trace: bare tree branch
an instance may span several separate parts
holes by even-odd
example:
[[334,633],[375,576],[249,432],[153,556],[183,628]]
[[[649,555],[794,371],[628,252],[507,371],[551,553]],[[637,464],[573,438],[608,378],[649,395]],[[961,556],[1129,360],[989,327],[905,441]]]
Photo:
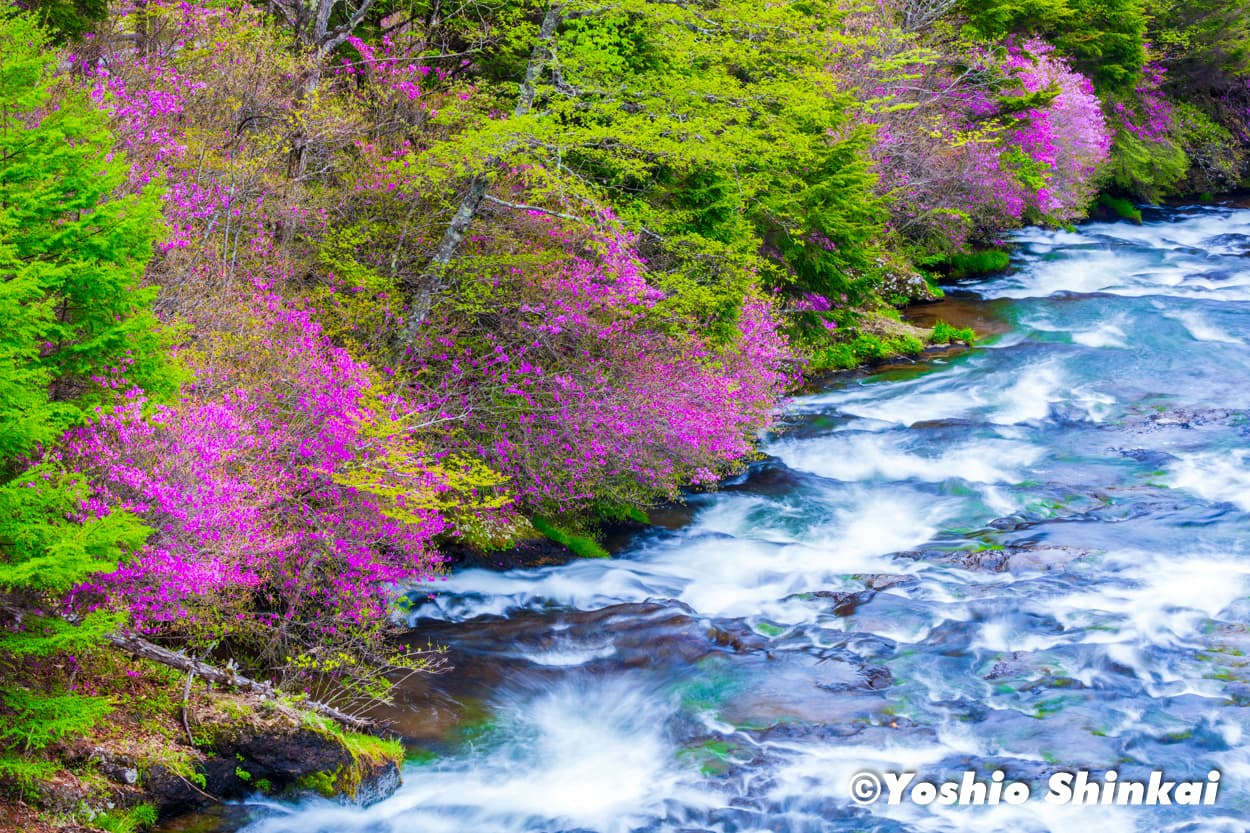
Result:
[[[498,155],[488,158],[483,172],[476,175],[471,179],[460,202],[425,269],[413,280],[405,281],[410,301],[407,319],[399,334],[399,344],[404,345],[411,344],[429,312],[435,297],[446,289],[446,271],[457,252],[470,225],[476,216],[486,195],[500,160]],[[531,112],[536,94],[536,84],[551,54],[551,45],[560,22],[563,9],[563,2],[552,2],[548,6],[521,85],[513,116],[518,118]]]
[[[282,693],[271,684],[221,669],[190,657],[167,649],[134,635],[112,634],[106,638],[109,643],[137,657],[150,660],[203,678],[209,681],[276,698]],[[351,715],[325,703],[307,700],[300,704],[302,708],[314,711],[356,730],[368,729],[374,725],[373,721]]]

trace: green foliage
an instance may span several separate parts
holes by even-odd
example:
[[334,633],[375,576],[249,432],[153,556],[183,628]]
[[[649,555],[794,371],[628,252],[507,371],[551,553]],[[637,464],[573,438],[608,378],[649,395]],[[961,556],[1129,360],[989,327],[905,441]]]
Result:
[[957,328],[939,319],[934,325],[932,334],[929,339],[931,344],[947,344],[955,342],[961,342],[970,346],[975,342],[975,331],[971,328]]
[[1149,37],[1153,46],[1164,51],[1169,57],[1169,71],[1173,84],[1182,84],[1184,90],[1209,89],[1234,85],[1237,78],[1250,72],[1250,3],[1245,0],[1159,0],[1151,4],[1152,15]]
[[531,519],[531,523],[538,532],[554,542],[568,548],[581,558],[609,558],[610,554],[595,541],[587,536],[577,535],[556,527],[544,519],[538,517]]
[[[833,2],[765,5],[735,0],[700,7],[629,0],[585,7],[563,21],[557,35],[558,71],[538,76],[533,112],[521,118],[487,118],[511,100],[526,67],[519,59],[535,47],[533,21],[517,27],[515,54],[508,73],[496,76],[502,62],[485,71],[488,81],[454,117],[474,127],[451,142],[431,143],[404,169],[426,172],[425,194],[459,189],[458,177],[446,173],[480,172],[484,159],[511,173],[485,172],[497,180],[493,193],[513,191],[518,201],[595,221],[593,206],[609,204],[631,230],[639,231],[651,281],[666,293],[652,315],[656,328],[688,329],[691,323],[722,342],[732,337],[738,309],[753,284],[764,283],[797,293],[813,292],[854,302],[871,294],[884,214],[864,152],[870,131],[847,118],[849,100],[824,67],[843,15]],[[416,237],[373,216],[373,251],[399,251],[398,263],[410,256]],[[476,275],[489,265],[462,251],[457,274]],[[484,303],[482,281],[475,281],[451,304]],[[352,257],[358,262],[371,254],[356,248]],[[375,257],[374,273],[388,271]]]
[[814,371],[853,369],[866,363],[883,361],[894,357],[920,354],[924,349],[924,344],[917,338],[907,335],[883,335],[861,332],[849,340],[815,348],[810,351],[809,368]]
[[298,789],[310,791],[327,798],[332,798],[338,794],[338,783],[341,767],[334,770],[327,770],[310,773],[299,778],[296,783]]
[[1180,144],[1166,141],[1147,141],[1127,131],[1120,131],[1112,148],[1108,171],[1109,182],[1117,190],[1147,202],[1155,202],[1172,192],[1185,176],[1190,162]]
[[356,758],[361,758],[372,764],[379,764],[389,761],[399,765],[403,762],[405,755],[402,743],[396,739],[350,731],[325,717],[311,712],[304,712],[302,719],[304,725],[338,741]]
[[1143,0],[962,0],[960,7],[967,17],[966,34],[976,39],[999,40],[1009,35],[1040,35],[1073,59],[1075,68],[1093,79],[1098,90],[1123,90],[1131,88],[1138,78],[1146,57],[1145,44],[1149,10]]
[[165,358],[170,336],[161,332],[151,308],[155,289],[142,287],[140,279],[161,226],[157,193],[118,197],[127,174],[126,158],[117,153],[103,114],[54,76],[57,58],[33,14],[0,10],[0,275],[0,599],[17,624],[0,632],[0,712],[0,770],[25,790],[42,769],[20,757],[85,731],[111,710],[107,700],[67,692],[58,674],[36,673],[32,661],[89,649],[121,619],[101,610],[71,622],[56,615],[67,591],[99,572],[110,570],[144,541],[147,531],[125,511],[101,517],[81,510],[90,493],[84,477],[63,470],[54,454],[32,465],[68,429],[114,401],[116,390],[135,383],[160,397],[176,391],[178,379]]
[[602,501],[595,504],[594,513],[599,519],[610,522],[631,522],[641,524],[649,524],[650,520],[646,512],[637,506],[630,504],[616,504]]
[[1140,225],[1142,221],[1142,215],[1139,209],[1130,201],[1124,198],[1115,196],[1111,194],[1104,193],[1099,196],[1099,204],[1110,210],[1121,218]]
[[[147,532],[130,514],[116,513],[101,518],[89,517],[77,523],[66,519],[78,514],[90,492],[83,476],[66,472],[52,462],[35,466],[6,482],[0,482],[0,572],[0,589],[55,595],[65,592],[94,574],[112,569],[125,552],[133,552],[145,539]],[[60,640],[60,644],[50,644],[51,650],[73,649],[72,638],[62,626],[50,625],[45,634],[48,640]],[[46,655],[49,651],[27,644],[22,652]],[[28,640],[33,629],[27,635],[17,634],[7,638]]]
[[32,11],[43,26],[48,29],[56,43],[62,43],[69,40],[76,40],[105,19],[108,9],[107,0],[34,0],[24,6]]
[[141,804],[127,810],[113,810],[95,815],[90,821],[91,825],[108,833],[135,833],[139,831],[148,829],[155,825],[158,819],[156,808],[150,804]]
[[42,782],[52,777],[59,768],[57,764],[41,758],[33,758],[12,754],[0,754],[0,783],[13,787],[18,794],[27,799],[37,798],[39,794],[37,787]]
[[347,748],[356,756],[374,764],[390,761],[400,765],[404,759],[405,755],[402,743],[396,739],[380,738],[376,736],[353,732],[343,731],[339,735]]
[[56,54],[46,49],[46,37],[29,16],[0,11],[0,157],[6,161],[0,169],[0,387],[0,465],[12,466],[14,459],[51,442],[93,408],[111,402],[114,390],[92,379],[112,377],[122,367],[127,380],[158,397],[171,393],[178,383],[165,358],[168,337],[161,333],[151,308],[156,288],[140,286],[140,279],[162,225],[156,192],[120,197],[115,195],[126,179],[126,158],[115,152],[105,119],[84,97],[53,78]]
[[952,278],[960,279],[993,273],[1005,270],[1010,266],[1010,254],[1006,250],[995,248],[973,250],[969,252],[958,252],[948,256],[943,264]]
[[1250,163],[1246,145],[1227,127],[1219,123],[1206,112],[1187,102],[1179,101],[1172,104],[1175,119],[1177,139],[1190,164],[1184,188],[1188,193],[1223,192],[1233,190],[1240,186]]
[[5,686],[0,692],[11,719],[0,727],[0,741],[4,748],[14,749],[24,753],[41,750],[59,739],[80,734],[110,712],[112,707],[107,698],[65,694],[54,695],[38,693],[22,688]]

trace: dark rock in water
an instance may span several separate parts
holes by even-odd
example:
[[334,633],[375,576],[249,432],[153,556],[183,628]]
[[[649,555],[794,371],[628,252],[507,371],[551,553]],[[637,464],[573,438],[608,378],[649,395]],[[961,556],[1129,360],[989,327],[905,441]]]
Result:
[[[1089,554],[1087,550],[1058,546],[1019,545],[1003,547],[999,549],[947,551],[937,550],[921,550],[900,552],[897,556],[936,563],[947,564],[971,571],[999,573],[1012,569],[1048,570],[1066,565],[1071,561]],[[1031,524],[1022,524],[1021,529]]]
[[720,490],[724,492],[746,492],[753,495],[782,496],[795,491],[802,486],[804,479],[811,479],[810,476],[792,470],[776,459],[770,459],[765,462],[751,466],[746,474],[722,486]]
[[1030,517],[1019,514],[1015,514],[995,519],[988,523],[987,527],[995,530],[1004,531],[1017,531],[1030,528],[1044,521],[1046,519],[1035,517]]
[[1228,426],[1247,421],[1250,417],[1246,411],[1222,408],[1176,408],[1168,410],[1132,416],[1125,420],[1123,428],[1138,434],[1147,434],[1169,430],[1187,430],[1212,426]]
[[833,591],[818,591],[811,594],[814,598],[829,599],[832,603],[832,611],[839,616],[849,616],[860,606],[870,601],[877,593],[873,590],[853,592]]
[[769,742],[818,741],[841,741],[859,734],[866,728],[866,724],[859,722],[816,724],[808,724],[797,722],[781,722],[758,732],[759,740]]
[[757,634],[743,623],[727,623],[709,626],[707,635],[717,647],[730,649],[736,652],[762,651],[768,649],[768,641],[764,638]]
[[875,666],[864,669],[864,687],[870,690],[876,691],[886,689],[893,685],[893,676],[887,667],[881,666]]
[[996,661],[989,673],[984,676],[985,680],[999,680],[1013,678],[1024,678],[1030,676],[1035,669],[1025,660],[1025,654],[1016,651]]
[[571,549],[545,538],[533,538],[524,540],[505,550],[485,551],[465,546],[453,544],[444,547],[442,551],[449,564],[458,569],[479,568],[493,570],[505,570],[564,565],[579,558]]
[[892,587],[916,584],[918,580],[916,576],[911,574],[869,574],[853,576],[858,580],[863,581],[870,590],[881,591]]
[[475,656],[487,657],[494,666],[504,661],[541,663],[542,655],[550,651],[613,647],[619,655],[635,655],[650,663],[670,658],[682,662],[693,661],[720,647],[750,643],[751,648],[762,647],[767,643],[741,622],[720,623],[709,628],[698,621],[689,607],[672,600],[615,604],[591,611],[519,611],[506,618],[486,616],[458,623],[424,622],[406,638],[416,648],[430,642],[449,646],[457,666],[463,666]]
[[1113,449],[1122,456],[1135,461],[1149,465],[1156,468],[1161,468],[1178,459],[1173,455],[1165,452],[1140,448],[1132,449]]
[[1004,550],[985,550],[955,553],[948,561],[965,569],[991,572],[1001,572],[1008,568],[1009,562],[1009,555]]
[[859,669],[859,680],[852,684],[840,682],[830,683],[817,683],[817,687],[826,691],[837,692],[859,689],[870,691],[879,691],[892,687],[894,680],[892,674],[886,666],[871,666]]

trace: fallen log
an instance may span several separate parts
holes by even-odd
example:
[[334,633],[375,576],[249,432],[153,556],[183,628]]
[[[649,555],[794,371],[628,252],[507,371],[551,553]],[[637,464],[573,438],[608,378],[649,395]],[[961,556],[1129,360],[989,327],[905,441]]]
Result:
[[[211,682],[276,698],[283,693],[270,683],[249,678],[230,669],[222,669],[180,653],[167,649],[135,635],[111,634],[106,638],[110,644],[137,657],[150,660],[182,671],[191,673]],[[303,700],[298,707],[315,712],[355,730],[367,730],[375,725],[373,721],[346,713],[328,704],[311,700]]]

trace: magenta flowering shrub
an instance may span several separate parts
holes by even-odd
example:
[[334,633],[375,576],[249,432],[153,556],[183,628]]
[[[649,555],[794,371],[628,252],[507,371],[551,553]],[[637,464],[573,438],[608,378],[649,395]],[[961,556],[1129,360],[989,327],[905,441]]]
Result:
[[1165,96],[1163,89],[1166,82],[1167,69],[1156,59],[1152,59],[1143,66],[1140,78],[1129,101],[1116,101],[1111,104],[1111,111],[1115,117],[1118,128],[1145,142],[1167,142],[1175,130],[1174,108]]
[[143,38],[144,50],[116,53],[109,51],[110,38],[102,36],[87,40],[77,60],[93,101],[112,117],[114,132],[128,156],[132,188],[155,181],[164,185],[164,213],[171,234],[159,244],[162,251],[185,248],[202,237],[203,228],[231,210],[231,192],[237,192],[203,169],[203,159],[189,161],[194,170],[188,170],[186,126],[192,114],[188,107],[199,96],[215,93],[209,82],[211,76],[188,67],[199,53],[219,51],[224,40],[237,24],[224,9],[191,4],[137,4],[126,2],[116,8],[112,22],[117,29]]
[[750,450],[755,433],[768,424],[773,409],[790,381],[791,354],[769,301],[748,298],[741,311],[737,344],[718,348],[696,334],[668,331],[652,315],[661,294],[649,285],[631,236],[620,231],[585,232],[536,213],[523,221],[526,247],[544,254],[541,268],[490,270],[466,294],[489,302],[467,319],[462,308],[433,323],[415,361],[421,400],[440,403],[441,412],[464,416],[449,425],[444,441],[477,456],[509,479],[509,486],[520,502],[539,513],[556,513],[599,501],[634,504],[674,495],[685,483],[711,483]]
[[[208,362],[192,360],[200,374],[180,405],[148,407],[141,391],[130,391],[127,403],[67,437],[60,454],[65,461],[94,475],[95,493],[87,510],[103,515],[123,507],[142,517],[154,531],[147,545],[127,564],[78,591],[85,600],[101,595],[126,600],[134,627],[150,635],[195,635],[204,640],[231,640],[248,646],[279,666],[299,655],[300,648],[376,631],[385,621],[394,584],[437,576],[441,559],[430,543],[449,526],[438,508],[438,496],[451,488],[435,467],[415,466],[391,453],[405,442],[370,429],[389,424],[398,403],[379,396],[367,367],[327,341],[309,311],[292,306],[270,291],[260,290],[249,302],[255,312],[235,318],[240,332],[217,347]],[[365,470],[369,478],[350,477]]]
[[1024,198],[1036,219],[1049,221],[1066,222],[1082,218],[1097,192],[1096,178],[1100,167],[1110,157],[1111,137],[1101,106],[1089,79],[1072,70],[1064,60],[1055,55],[1052,46],[1035,39],[1027,42],[1022,50],[1010,46],[1007,64],[1030,94],[1052,90],[1056,93],[1046,107],[1031,108],[1006,140],[1008,152],[1017,147],[1037,169],[1040,179],[1037,185],[1022,177]]
[[[403,314],[398,279],[427,263],[457,157],[426,153],[442,135],[465,129],[458,103],[474,92],[454,66],[427,64],[403,31],[371,43],[352,37],[320,68],[288,48],[258,9],[159,3],[118,7],[111,36],[79,46],[77,69],[133,159],[131,187],[159,182],[171,233],[148,276],[162,285],[160,305],[189,324],[194,337],[180,352],[195,376],[176,405],[153,405],[120,374],[107,382],[126,392],[125,404],[68,435],[59,456],[94,483],[90,513],[135,512],[154,532],[121,568],[77,589],[77,604],[124,607],[141,633],[205,650],[213,644],[281,679],[345,673],[342,658],[378,654],[396,585],[439,578],[443,567],[437,546],[459,537],[473,543],[506,544],[530,516],[652,502],[691,483],[710,484],[747,454],[792,378],[794,362],[771,300],[746,298],[729,343],[715,341],[668,313],[632,238],[610,213],[590,214],[596,230],[537,211],[510,210],[493,217],[492,235],[471,238],[456,265],[456,285],[440,302],[414,351],[398,357],[390,340]],[[541,170],[509,170],[528,195],[547,180]],[[815,316],[831,309],[826,298],[811,296]]]
[[[879,187],[888,198],[894,230],[935,250],[958,250],[979,239],[1026,222],[1066,222],[1082,217],[1096,193],[1099,170],[1109,157],[1111,134],[1090,81],[1075,71],[1044,42],[1034,39],[1020,45],[1010,42],[1003,49],[978,53],[971,65],[933,54],[890,77],[857,77],[858,85],[870,85],[872,99],[889,103],[865,114],[878,128],[871,152],[880,175]],[[1034,96],[1039,103],[1019,109],[1010,104],[1013,98],[1027,106],[1026,96]]]

